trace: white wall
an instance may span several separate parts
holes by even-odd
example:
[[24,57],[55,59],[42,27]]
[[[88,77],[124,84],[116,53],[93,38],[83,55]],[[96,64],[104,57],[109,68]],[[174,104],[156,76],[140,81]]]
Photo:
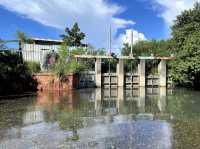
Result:
[[34,61],[42,63],[43,60],[45,55],[47,54],[45,53],[47,53],[54,50],[55,51],[57,51],[59,46],[60,45],[49,45],[33,44],[28,44],[26,43],[22,45],[22,51],[24,60],[29,61]]

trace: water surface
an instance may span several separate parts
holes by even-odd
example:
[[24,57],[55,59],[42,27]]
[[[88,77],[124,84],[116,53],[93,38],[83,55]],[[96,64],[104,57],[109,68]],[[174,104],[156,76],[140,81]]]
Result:
[[0,149],[64,149],[114,149],[200,149],[200,92],[192,91],[181,89],[172,91],[165,88],[150,88],[146,89],[142,88],[131,90],[124,90],[120,88],[116,89],[91,89],[68,92],[40,93],[36,96],[16,99],[5,99],[0,101]]

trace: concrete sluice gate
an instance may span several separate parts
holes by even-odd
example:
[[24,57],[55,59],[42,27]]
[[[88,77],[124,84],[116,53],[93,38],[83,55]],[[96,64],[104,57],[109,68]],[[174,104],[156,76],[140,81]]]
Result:
[[[173,59],[173,57],[140,57],[136,59],[137,58],[131,57],[122,57],[114,58],[110,56],[87,56],[84,55],[80,56],[74,56],[78,59],[94,59],[95,67],[95,71],[81,72],[79,75],[79,87],[81,88],[94,87],[106,87],[104,88],[111,87],[120,87],[133,88],[150,86],[157,87],[171,87],[172,83],[171,79],[167,72],[167,63],[168,61]],[[105,71],[103,65],[105,66],[104,61],[105,59],[109,61],[115,58],[116,64],[117,65],[111,68],[110,63],[109,64],[109,70]]]

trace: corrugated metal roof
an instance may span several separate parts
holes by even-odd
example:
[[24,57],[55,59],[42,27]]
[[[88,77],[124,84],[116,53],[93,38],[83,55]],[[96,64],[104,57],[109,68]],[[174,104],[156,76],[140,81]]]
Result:
[[44,41],[51,42],[57,42],[62,43],[64,41],[62,40],[57,40],[53,39],[41,38],[37,38],[34,37],[30,39],[36,41],[41,41],[46,42]]

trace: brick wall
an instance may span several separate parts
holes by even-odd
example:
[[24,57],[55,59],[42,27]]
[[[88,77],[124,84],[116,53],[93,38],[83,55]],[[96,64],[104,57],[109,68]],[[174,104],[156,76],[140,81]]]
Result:
[[76,89],[78,86],[78,78],[76,74],[70,74],[65,76],[62,82],[60,82],[58,78],[54,75],[50,73],[39,73],[34,75],[33,74],[34,79],[36,79],[38,83],[38,90],[43,91],[43,90],[50,91],[56,91],[63,90],[61,91]]

